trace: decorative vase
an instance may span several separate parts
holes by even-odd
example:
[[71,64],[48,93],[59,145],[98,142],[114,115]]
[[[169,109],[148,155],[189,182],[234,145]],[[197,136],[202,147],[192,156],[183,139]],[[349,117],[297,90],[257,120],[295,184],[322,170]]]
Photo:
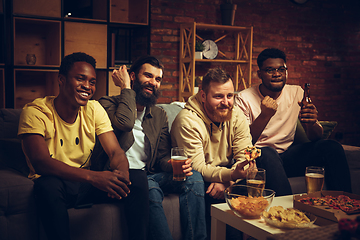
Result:
[[194,95],[198,93],[199,89],[199,87],[194,87]]
[[225,4],[221,4],[220,9],[221,7],[221,11],[222,25],[234,25],[235,16],[235,12],[237,8],[237,6],[236,4],[228,3],[223,3]]
[[203,52],[195,52],[195,56],[194,54],[195,58],[196,59],[202,59],[203,57]]
[[36,62],[36,58],[35,54],[27,54],[26,59],[27,64],[30,65],[35,65]]

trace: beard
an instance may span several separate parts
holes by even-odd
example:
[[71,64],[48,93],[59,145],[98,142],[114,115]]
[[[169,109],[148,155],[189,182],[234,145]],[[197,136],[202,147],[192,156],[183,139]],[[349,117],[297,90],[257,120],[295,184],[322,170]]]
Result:
[[274,86],[270,84],[272,83],[266,84],[265,85],[263,80],[262,83],[264,86],[264,87],[273,92],[281,92],[285,85],[285,81],[283,81],[283,84],[279,86]]
[[[220,104],[214,107],[213,107],[206,101],[204,106],[208,115],[210,115],[211,119],[215,122],[222,122],[229,121],[232,117],[232,113],[233,105],[226,105]],[[218,110],[221,109],[227,109],[227,111],[225,112]]]
[[[149,84],[145,83],[141,84],[137,77],[136,77],[133,84],[133,90],[135,91],[136,95],[136,102],[142,106],[149,107],[155,105],[160,94],[159,90],[157,89],[153,86]],[[152,94],[149,93],[144,91],[145,88],[151,88],[152,90]]]

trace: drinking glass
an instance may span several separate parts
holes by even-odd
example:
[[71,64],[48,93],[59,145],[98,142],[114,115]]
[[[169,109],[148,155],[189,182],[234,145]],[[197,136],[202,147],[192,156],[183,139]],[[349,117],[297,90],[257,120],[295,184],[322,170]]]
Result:
[[323,167],[311,166],[307,167],[306,168],[305,176],[306,178],[306,187],[308,195],[310,193],[321,191],[323,187],[324,183],[324,175],[325,171]]
[[246,181],[247,182],[247,186],[251,186],[248,191],[249,196],[256,197],[262,196],[263,191],[265,187],[266,177],[266,170],[261,168],[249,168],[247,172]]
[[184,172],[182,167],[187,159],[187,157],[184,149],[179,147],[175,147],[171,149],[171,160],[173,171],[173,180],[176,181],[184,181],[186,180],[186,176]]

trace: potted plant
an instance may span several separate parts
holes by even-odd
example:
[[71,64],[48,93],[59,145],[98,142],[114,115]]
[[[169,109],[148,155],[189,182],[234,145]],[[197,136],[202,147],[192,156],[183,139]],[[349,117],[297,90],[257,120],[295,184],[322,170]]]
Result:
[[201,59],[203,58],[203,54],[204,46],[202,43],[203,42],[197,41],[196,40],[195,47],[195,59]]
[[235,16],[235,12],[237,8],[237,5],[232,3],[232,0],[225,0],[225,3],[221,4],[220,9],[221,7],[221,11],[222,25],[234,25]]
[[194,94],[198,93],[199,89],[200,85],[201,86],[203,78],[203,76],[198,76],[196,77],[195,78],[195,83],[194,90]]

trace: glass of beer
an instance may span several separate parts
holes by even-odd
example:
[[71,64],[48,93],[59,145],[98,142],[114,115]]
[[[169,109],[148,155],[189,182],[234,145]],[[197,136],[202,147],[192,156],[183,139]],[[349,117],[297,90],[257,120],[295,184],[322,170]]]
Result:
[[306,167],[305,178],[306,176],[306,187],[308,195],[310,193],[321,191],[323,187],[324,183],[324,175],[325,171],[323,167],[309,166],[310,167]]
[[186,176],[184,172],[182,167],[187,159],[187,158],[186,154],[183,148],[175,147],[171,149],[171,160],[173,171],[173,180],[176,181],[184,181],[186,180]]
[[246,180],[247,184],[247,186],[251,186],[251,188],[248,188],[248,195],[254,197],[258,197],[262,196],[264,188],[265,188],[266,176],[266,170],[261,168],[249,168],[247,172]]

